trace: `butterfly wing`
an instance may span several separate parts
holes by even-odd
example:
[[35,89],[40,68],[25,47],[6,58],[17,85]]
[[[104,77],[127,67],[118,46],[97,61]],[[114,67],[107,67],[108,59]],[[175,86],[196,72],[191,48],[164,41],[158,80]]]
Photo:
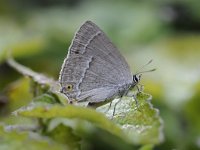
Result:
[[132,84],[132,75],[130,71],[129,67],[124,58],[99,27],[90,21],[86,21],[80,28],[76,34],[73,40],[69,49],[68,54],[64,61],[60,74],[59,81],[61,85],[63,93],[67,95],[70,100],[75,99],[79,101],[87,100],[90,102],[99,102],[112,97],[118,94],[117,88],[125,84]]

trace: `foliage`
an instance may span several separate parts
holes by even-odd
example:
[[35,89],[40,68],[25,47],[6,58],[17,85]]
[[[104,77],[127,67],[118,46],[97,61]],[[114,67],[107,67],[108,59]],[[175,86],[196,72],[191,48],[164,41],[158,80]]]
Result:
[[[194,0],[160,1],[156,0],[150,1],[138,1],[130,0],[118,1],[114,0],[106,1],[99,0],[89,1],[80,0],[54,1],[49,0],[43,1],[35,1],[31,0],[23,1],[17,1],[9,0],[0,2],[0,46],[0,123],[3,128],[1,128],[0,142],[5,142],[1,136],[6,137],[14,144],[16,140],[21,141],[20,136],[25,133],[25,137],[34,141],[31,135],[36,132],[41,141],[45,139],[44,143],[54,143],[54,145],[59,145],[59,140],[65,146],[76,147],[80,142],[85,149],[154,149],[160,149],[164,150],[175,149],[186,150],[188,149],[195,150],[200,148],[200,143],[199,100],[200,74],[199,70],[200,44],[200,21],[199,0]],[[75,124],[71,119],[64,117],[55,119],[39,119],[36,117],[27,117],[20,115],[15,116],[10,113],[23,107],[25,111],[26,106],[37,107],[57,105],[64,107],[68,106],[66,99],[62,94],[59,94],[59,85],[49,77],[43,80],[48,82],[41,83],[35,82],[38,78],[46,76],[37,73],[33,78],[23,77],[6,63],[6,54],[10,49],[12,52],[12,56],[19,62],[32,69],[57,79],[64,58],[66,54],[74,33],[81,24],[86,20],[90,20],[98,24],[119,49],[125,57],[133,73],[148,60],[153,59],[153,65],[157,68],[156,72],[142,75],[141,84],[145,85],[144,93],[138,94],[138,99],[140,95],[146,95],[145,101],[139,100],[138,107],[144,108],[152,102],[155,107],[159,109],[159,113],[149,107],[147,115],[143,114],[143,109],[136,109],[135,102],[131,99],[124,97],[120,104],[116,106],[116,115],[112,118],[114,104],[118,100],[114,100],[110,109],[108,110],[109,104],[98,108],[97,111],[107,116],[107,119],[120,128],[125,136],[122,138],[103,129],[95,123],[85,123],[88,128],[71,128],[68,122]],[[70,139],[76,142],[69,145],[70,141],[66,142],[61,140],[69,136],[74,137]],[[164,130],[164,142],[155,144],[157,140],[163,140],[163,133],[158,136],[159,130]],[[158,124],[160,115],[163,120],[164,128]],[[11,127],[14,131],[5,132],[4,127]],[[149,130],[149,123],[154,123],[154,130]],[[65,131],[69,134],[54,134],[60,131]],[[135,130],[145,131],[139,135]],[[153,94],[153,99],[150,98],[147,93]],[[20,138],[11,138],[15,134]],[[138,127],[133,121],[135,121],[141,126]],[[129,115],[128,110],[134,110]],[[144,144],[152,141],[154,144]],[[55,121],[67,119],[69,121]],[[81,138],[85,141],[78,142]],[[140,124],[143,120],[146,124]],[[142,140],[143,144],[137,144]],[[44,130],[47,126],[49,130]],[[132,105],[133,109],[128,107]],[[154,116],[154,119],[148,120]],[[131,122],[130,126],[126,125]],[[133,118],[131,114],[135,115]]]
[[[93,134],[102,134],[101,137],[107,139],[106,143],[110,148],[120,149],[121,146],[126,147],[129,149],[135,149],[137,144],[140,147],[151,145],[150,147],[153,148],[153,145],[158,144],[163,141],[162,122],[158,110],[154,108],[150,102],[152,96],[141,92],[136,95],[139,103],[137,108],[132,98],[125,98],[122,103],[116,106],[116,112],[114,116],[111,115],[106,117],[102,112],[98,112],[93,109],[85,107],[71,105],[63,102],[68,100],[55,90],[58,82],[49,79],[43,75],[38,74],[27,68],[19,64],[10,58],[7,63],[23,74],[30,77],[31,81],[38,84],[33,85],[35,89],[40,88],[40,93],[36,95],[32,102],[20,108],[14,112],[16,117],[21,116],[36,120],[31,125],[25,124],[8,126],[9,134],[5,137],[6,132],[2,129],[8,125],[4,125],[0,128],[2,130],[0,135],[3,139],[1,143],[7,149],[13,149],[22,147],[22,145],[18,145],[19,141],[26,141],[30,133],[40,137],[40,141],[39,142],[34,139],[29,139],[30,144],[37,143],[33,148],[43,149],[47,145],[50,139],[52,142],[52,149],[58,145],[58,149],[62,149],[65,146],[71,149],[85,148],[90,149],[94,143],[91,137],[96,138]],[[99,111],[106,110],[106,106],[102,106]],[[118,142],[123,144],[119,147],[114,147]],[[104,143],[103,139],[99,139],[99,141],[94,141]],[[113,111],[114,107],[111,107],[109,111]],[[110,137],[111,139],[106,138],[102,136]],[[17,138],[18,134],[21,138]]]

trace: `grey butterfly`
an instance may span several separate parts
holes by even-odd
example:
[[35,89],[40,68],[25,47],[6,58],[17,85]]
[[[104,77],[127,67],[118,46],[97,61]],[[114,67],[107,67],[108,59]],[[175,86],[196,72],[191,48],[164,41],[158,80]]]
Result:
[[65,59],[60,72],[59,80],[61,87],[61,92],[65,94],[68,98],[70,102],[77,101],[75,102],[80,102],[87,101],[90,105],[97,104],[101,104],[106,103],[111,101],[117,97],[122,97],[127,94],[129,90],[137,85],[141,78],[141,74],[132,75],[129,66],[124,58],[101,29],[91,21],[86,21],[80,28],[75,35],[69,48],[67,56]]

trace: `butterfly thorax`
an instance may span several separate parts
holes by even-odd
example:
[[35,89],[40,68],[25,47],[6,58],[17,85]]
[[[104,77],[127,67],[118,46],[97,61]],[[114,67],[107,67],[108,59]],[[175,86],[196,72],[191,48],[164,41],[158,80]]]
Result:
[[128,92],[132,85],[130,82],[129,84],[125,84],[119,87],[118,90],[118,95],[119,97],[123,97],[125,94],[126,96]]

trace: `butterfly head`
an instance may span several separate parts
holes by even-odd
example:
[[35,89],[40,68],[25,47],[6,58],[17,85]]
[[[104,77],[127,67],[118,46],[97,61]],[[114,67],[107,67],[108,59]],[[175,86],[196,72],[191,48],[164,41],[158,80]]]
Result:
[[142,74],[136,74],[134,75],[133,76],[133,81],[134,85],[138,84],[141,78]]
[[[133,75],[133,80],[132,87],[135,87],[140,81],[142,74],[143,73],[155,71],[156,70],[154,67],[154,69],[143,71],[136,71],[136,74]],[[149,65],[152,61],[151,59],[150,61],[141,67],[139,67],[141,68],[137,70],[139,70],[143,69],[145,66]]]

